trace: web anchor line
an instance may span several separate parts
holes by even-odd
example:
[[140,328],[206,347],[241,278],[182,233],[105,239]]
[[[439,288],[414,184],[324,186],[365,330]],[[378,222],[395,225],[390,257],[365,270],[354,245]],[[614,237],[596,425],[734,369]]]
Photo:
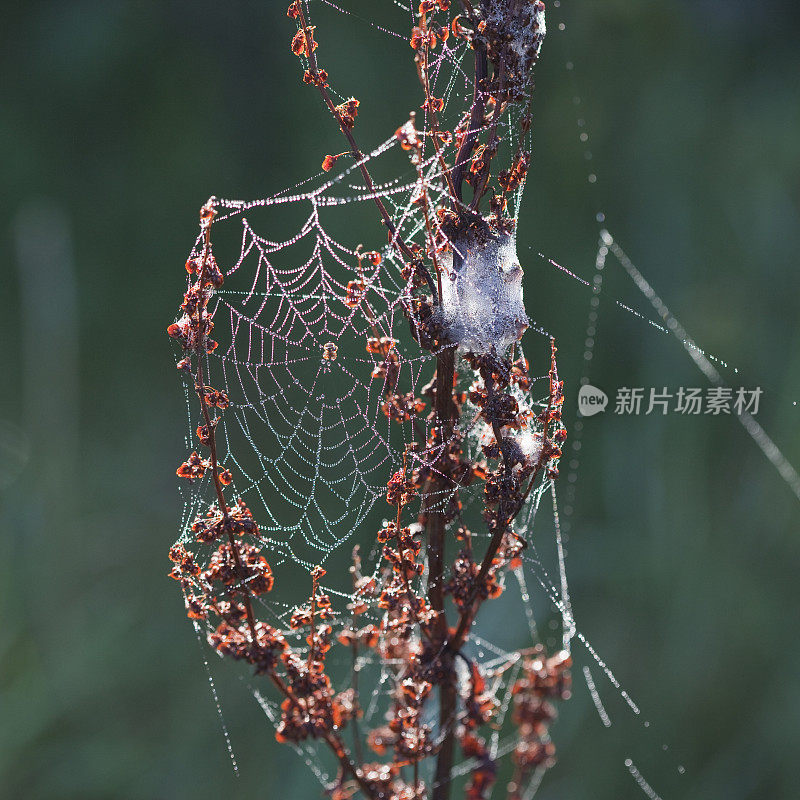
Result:
[[[638,269],[606,229],[601,229],[601,240],[611,251],[633,282],[664,322],[668,330],[679,340],[691,359],[708,380],[715,386],[725,387],[726,383],[717,369],[689,335],[684,327],[674,315]],[[744,410],[737,418],[746,431],[794,494],[800,501],[800,475],[759,423],[748,411]]]

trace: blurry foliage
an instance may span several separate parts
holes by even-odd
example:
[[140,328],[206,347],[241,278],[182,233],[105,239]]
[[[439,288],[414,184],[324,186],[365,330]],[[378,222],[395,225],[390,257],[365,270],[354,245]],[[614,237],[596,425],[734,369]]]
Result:
[[[339,152],[338,134],[287,51],[292,29],[281,2],[109,2],[12,3],[0,34],[1,269],[0,521],[0,790],[4,796],[32,798],[176,798],[230,796],[318,797],[300,761],[274,744],[272,732],[244,687],[223,670],[218,684],[241,771],[238,781],[231,770],[201,658],[165,559],[180,510],[173,471],[183,454],[184,410],[164,328],[172,318],[183,286],[182,264],[194,236],[197,207],[210,195],[263,196],[315,173],[325,152]],[[589,293],[534,255],[538,250],[590,277],[596,244],[595,211],[602,206],[610,228],[700,344],[738,365],[742,383],[767,389],[761,420],[796,465],[800,460],[796,400],[800,395],[797,253],[800,249],[800,103],[798,97],[800,10],[787,0],[678,2],[562,0],[566,33],[552,24],[537,77],[534,159],[520,226],[528,312],[559,339],[561,372],[575,393]],[[798,601],[798,503],[737,424],[729,419],[621,418],[608,414],[587,421],[569,562],[577,621],[651,719],[652,729],[622,724],[626,712],[593,668],[615,726],[605,733],[582,686],[556,728],[560,759],[540,797],[614,798],[642,796],[621,763],[629,754],[665,798],[790,798],[800,782],[797,763],[800,645],[791,624]],[[353,20],[357,41],[346,38],[346,19],[315,3],[323,61],[336,85],[362,99],[360,126],[365,147],[379,143],[420,103],[408,46]],[[592,380],[612,394],[619,385],[703,385],[676,343],[604,301]],[[589,188],[574,118],[586,118],[598,184]],[[628,279],[608,268],[605,290],[641,308]],[[377,13],[378,3],[347,3],[364,15]],[[362,229],[365,243],[381,236],[378,224]]]

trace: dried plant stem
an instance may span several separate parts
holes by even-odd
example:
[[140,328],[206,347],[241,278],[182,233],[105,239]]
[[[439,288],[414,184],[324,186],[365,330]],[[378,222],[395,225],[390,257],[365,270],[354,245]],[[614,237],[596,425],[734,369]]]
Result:
[[[390,216],[389,192],[374,182],[353,133],[359,102],[353,97],[338,105],[315,55],[314,27],[308,27],[308,0],[293,0],[286,13],[298,23],[290,49],[304,61],[303,82],[315,85],[349,145],[349,152],[325,157],[322,168],[327,172],[341,155],[351,154],[363,180],[361,199],[372,199],[388,232],[389,259],[400,264],[405,287],[398,298],[420,349],[430,351],[436,362],[434,380],[419,392],[414,371],[409,392],[398,391],[403,358],[395,349],[393,314],[386,324],[369,303],[362,256],[378,268],[381,253],[356,251],[359,279],[347,282],[346,306],[364,311],[368,353],[385,357],[373,367],[372,378],[384,377],[381,408],[391,422],[411,424],[402,464],[386,484],[386,499],[397,513],[379,529],[383,567],[363,576],[357,547],[353,550],[351,628],[336,637],[352,660],[349,690],[337,691],[325,667],[335,616],[330,596],[322,591],[323,566],[313,568],[311,600],[291,612],[290,630],[311,629],[295,646],[285,633],[256,618],[254,599],[273,589],[273,571],[261,553],[264,542],[252,514],[240,496],[224,497],[233,475],[220,461],[215,432],[231,400],[206,382],[213,379],[212,296],[225,280],[212,251],[213,197],[200,211],[201,236],[185,266],[190,278],[180,317],[167,330],[184,347],[179,369],[192,375],[203,421],[196,434],[211,455],[191,454],[175,473],[192,481],[210,473],[216,497],[189,525],[197,544],[218,543],[212,555],[186,549],[182,540],[170,548],[171,576],[181,583],[189,618],[206,621],[209,642],[219,654],[248,662],[271,681],[280,697],[279,742],[325,742],[340,765],[329,793],[338,800],[359,796],[369,800],[449,800],[453,793],[456,746],[473,762],[464,797],[485,800],[497,778],[496,756],[484,730],[496,713],[498,687],[487,685],[486,674],[498,676],[526,654],[522,650],[494,671],[463,653],[482,603],[503,591],[502,571],[516,566],[524,541],[513,532],[513,522],[544,472],[554,478],[566,433],[561,419],[563,388],[555,367],[555,345],[551,342],[550,392],[545,412],[535,414],[533,402],[521,396],[532,384],[527,361],[505,352],[523,331],[517,323],[504,336],[462,337],[442,306],[444,277],[469,289],[490,279],[472,280],[460,246],[467,243],[476,259],[484,258],[480,236],[511,236],[516,222],[505,213],[505,194],[522,186],[531,154],[518,147],[514,163],[494,175],[500,143],[499,122],[510,106],[524,100],[528,69],[539,53],[542,0],[461,0],[473,30],[453,19],[448,27],[439,26],[436,15],[449,9],[450,0],[423,0],[410,41],[424,96],[425,130],[418,134],[412,118],[395,133],[418,173],[407,210],[411,225]],[[512,690],[520,739],[514,752],[519,766],[509,791],[515,792],[531,763],[547,768],[554,752],[546,727],[554,713],[544,700],[568,695],[568,652],[547,660],[543,646],[537,644]],[[382,684],[390,666],[395,682],[387,725],[371,727],[365,741],[380,757],[393,748],[392,762],[365,760],[358,721],[360,648],[373,649],[382,661]],[[439,117],[451,85],[440,99],[433,95],[441,66],[456,52],[445,45],[451,32],[474,50],[472,103],[452,129],[442,131]],[[475,478],[484,481],[484,512],[491,539],[478,565],[458,493]],[[403,527],[403,510],[413,497],[420,497],[424,541],[413,527]],[[478,424],[483,453],[465,445],[465,430]],[[371,608],[384,610],[379,624],[357,625],[357,619]],[[468,391],[456,390],[457,367],[476,379]],[[323,345],[322,360],[335,362],[338,346],[333,340]],[[475,418],[461,422],[462,404],[475,404]],[[446,553],[448,534],[460,542],[458,556]],[[424,760],[434,760],[432,782],[426,787]],[[489,213],[482,215],[479,205],[488,192],[493,194]],[[415,470],[408,457],[419,448],[426,450]],[[465,180],[472,187],[469,204],[461,197]],[[430,135],[434,154],[425,159],[425,141]],[[524,135],[531,125],[529,114],[519,122]],[[460,682],[462,658],[470,678]],[[354,741],[341,731],[350,722]],[[495,304],[514,304],[503,295]],[[441,42],[441,59],[431,55]]]
[[[439,714],[440,728],[443,736],[437,760],[432,800],[447,800],[450,793],[450,779],[453,763],[453,754],[455,742],[454,727],[458,699],[455,678],[455,660],[466,637],[469,628],[480,605],[481,599],[477,598],[467,603],[460,617],[458,627],[451,638],[448,634],[441,656],[443,669],[448,677],[440,687],[440,705]],[[493,559],[500,545],[508,524],[498,527],[494,534],[475,582],[475,595],[483,584]],[[502,438],[499,423],[492,422],[494,433],[503,455],[505,469],[508,471],[508,463],[502,443]],[[486,383],[489,396],[493,394],[493,384],[490,378]],[[504,508],[505,496],[500,501],[500,518],[504,519]],[[437,372],[437,400],[439,387]]]
[[[446,515],[431,507],[430,496],[425,500],[428,512],[428,593],[431,606],[438,613],[437,632],[442,644],[447,637],[447,624],[444,609],[444,585],[443,581],[444,561],[444,541],[446,521]],[[440,351],[437,357],[436,390],[436,417],[441,427],[441,443],[444,448],[452,435],[453,429],[454,407],[452,399],[452,389],[455,371],[455,348],[447,347]],[[433,484],[432,491],[437,487]]]
[[[475,594],[484,583],[492,562],[502,542],[503,536],[509,529],[514,519],[524,505],[544,465],[546,459],[550,458],[547,448],[547,437],[554,397],[556,377],[555,352],[555,340],[551,338],[551,364],[549,374],[549,396],[544,418],[542,437],[542,448],[528,485],[517,507],[508,518],[495,532],[485,554],[475,584]],[[477,597],[465,605],[455,632],[448,643],[449,649],[455,653],[459,652],[482,601]],[[499,431],[499,427],[495,421],[492,429],[503,454],[506,471],[508,471],[508,464]],[[504,508],[505,492],[501,498],[500,519],[505,519]],[[487,380],[487,392],[492,383]]]
[[[238,549],[231,530],[229,508],[226,501],[219,475],[219,468],[216,441],[216,419],[212,422],[205,398],[205,389],[203,364],[206,336],[205,332],[199,344],[195,385],[201,408],[202,415],[208,432],[208,445],[211,459],[212,475],[220,511],[223,516],[226,531],[237,572],[240,577],[245,574]],[[211,218],[204,222],[202,258],[198,278],[201,293],[207,297],[207,277],[208,261],[211,245]],[[246,588],[243,584],[240,590],[253,643],[257,643],[256,623],[249,595]],[[197,311],[198,319],[198,330],[204,331],[202,316],[206,311],[206,302],[199,302]]]
[[[506,503],[507,499],[505,489],[501,494],[498,518],[503,521],[494,532],[481,564],[474,586],[473,598],[466,603],[462,612],[455,632],[448,642],[448,649],[454,654],[458,653],[481,604],[480,591],[485,582],[489,569],[513,518],[506,520]],[[493,420],[492,426],[495,437],[502,454],[505,474],[511,474],[499,424]],[[486,380],[487,393],[491,397],[493,393],[493,383],[490,378]]]
[[308,54],[309,70],[314,79],[324,103],[337,122],[350,147],[351,154],[358,165],[366,186],[380,214],[382,222],[389,232],[391,242],[395,243],[406,258],[421,271],[434,296],[438,298],[436,287],[428,270],[415,255],[399,233],[381,198],[375,189],[373,180],[366,165],[364,155],[359,148],[350,128],[345,122],[333,102],[327,89],[325,81],[321,79],[313,45],[306,33],[307,25],[304,11],[301,4],[297,3],[298,21],[305,38]]
[[358,640],[354,638],[351,646],[352,656],[351,689],[353,690],[354,702],[356,711],[351,722],[352,726],[354,751],[357,762],[359,765],[363,764],[363,754],[358,719],[360,706],[359,689],[359,669],[358,665],[359,651]]
[[473,198],[469,208],[477,212],[480,201],[486,190],[491,173],[491,162],[496,153],[499,142],[497,134],[497,127],[504,108],[501,100],[505,74],[505,64],[501,62],[498,75],[499,89],[495,102],[488,141],[485,152],[488,153],[482,176],[479,177],[480,183],[475,185]]
[[[221,512],[227,521],[229,511],[219,477],[218,460],[216,444],[215,426],[212,422],[205,399],[205,391],[203,367],[203,352],[205,344],[205,334],[199,343],[199,347],[195,387],[200,402],[202,414],[208,431],[208,444],[210,452],[212,465],[212,475]],[[204,242],[201,265],[199,273],[199,282],[202,294],[207,295],[207,289],[205,285],[207,277],[207,266],[210,247],[211,223],[207,221],[204,232]],[[198,329],[203,330],[202,317],[206,310],[205,303],[200,302],[197,309],[198,323]]]
[[[433,787],[432,800],[446,800],[449,794],[455,742],[453,725],[457,706],[457,694],[453,656],[446,647],[448,628],[444,605],[444,549],[446,518],[444,510],[428,513],[428,593],[431,606],[438,612],[437,635],[441,648],[441,667],[446,677],[439,687],[439,723],[441,740],[437,757]],[[455,372],[455,348],[447,347],[439,352],[437,359],[436,388],[436,416],[441,426],[442,445],[445,446],[453,434],[453,424],[456,411],[452,395]]]
[[[216,420],[212,421],[205,398],[205,382],[203,364],[206,336],[204,332],[198,345],[197,368],[195,386],[208,436],[207,444],[210,452],[213,481],[220,510],[223,516],[224,525],[238,575],[242,577],[246,574],[230,523],[230,509],[225,498],[219,474],[219,465],[216,441]],[[344,771],[351,774],[367,798],[376,800],[376,795],[358,767],[354,764],[341,738],[335,733],[326,733],[323,738],[339,761]],[[204,222],[202,258],[198,276],[201,293],[207,296],[207,280],[208,262],[211,246],[211,219]],[[250,595],[246,585],[242,583],[235,587],[242,600],[253,645],[258,646],[258,633]],[[305,711],[305,707],[274,670],[269,670],[269,676],[278,689],[295,705]],[[198,305],[197,313],[198,330],[204,331],[202,316],[206,309],[206,303],[201,301]],[[316,597],[316,579],[312,599],[312,620],[310,660],[313,651],[314,633],[313,620]]]
[[[347,749],[338,734],[332,733],[325,733],[323,739],[329,746],[338,760],[344,772],[350,774],[364,793],[366,797],[372,800],[377,800],[377,796],[370,785],[365,779],[361,770],[353,761]],[[272,682],[281,693],[298,708],[305,710],[304,706],[289,687],[277,673],[270,671],[269,676]]]
[[440,728],[443,734],[437,757],[433,785],[432,800],[447,800],[450,794],[451,776],[454,758],[455,737],[454,733],[457,704],[457,691],[454,659],[449,651],[445,650],[442,655],[442,668],[446,670],[447,678],[439,687],[439,710]]
[[474,82],[472,103],[468,129],[461,143],[454,162],[453,179],[455,198],[452,209],[457,212],[463,203],[463,183],[467,163],[474,149],[480,131],[483,126],[485,107],[482,85],[488,74],[488,61],[485,47],[478,42],[474,43]]
[[[398,502],[396,515],[395,528],[398,538],[398,552],[401,563],[402,578],[408,599],[410,612],[415,624],[419,628],[422,635],[426,634],[423,627],[419,623],[419,617],[415,603],[415,596],[411,586],[408,574],[408,568],[410,565],[406,560],[406,550],[401,533],[401,521],[403,502]],[[403,454],[403,479],[405,482],[407,475],[407,458],[408,450]]]

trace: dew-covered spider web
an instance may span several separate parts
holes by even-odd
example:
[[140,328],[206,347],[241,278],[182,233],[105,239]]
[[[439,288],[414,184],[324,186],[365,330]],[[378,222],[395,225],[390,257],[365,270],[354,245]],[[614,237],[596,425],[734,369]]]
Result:
[[[258,611],[272,625],[288,632],[292,610],[309,596],[308,571],[316,565],[348,565],[354,545],[359,545],[363,572],[378,574],[380,552],[374,534],[390,511],[385,501],[387,480],[402,465],[407,444],[418,443],[413,463],[435,469],[441,450],[428,447],[430,392],[426,389],[436,369],[436,352],[420,348],[409,320],[418,311],[397,241],[380,224],[374,199],[382,201],[399,237],[425,251],[426,217],[445,201],[446,184],[439,155],[428,141],[430,119],[420,112],[414,123],[425,143],[417,165],[393,132],[358,161],[341,156],[332,169],[270,196],[251,201],[215,198],[214,255],[226,278],[210,304],[218,348],[207,356],[208,384],[226,393],[231,403],[217,428],[220,463],[233,474],[232,496],[243,499],[258,521],[260,536],[282,590],[256,599]],[[605,729],[616,722],[606,705],[609,688],[636,719],[642,712],[583,633],[572,612],[566,566],[566,545],[570,532],[569,513],[559,514],[559,497],[570,511],[575,503],[584,430],[579,418],[570,430],[569,467],[557,481],[545,480],[533,491],[514,529],[529,545],[504,597],[506,613],[522,614],[527,643],[555,644],[569,651],[577,641],[592,662],[578,670]],[[605,271],[611,260],[627,273],[646,301],[638,309],[606,295],[607,304],[636,317],[653,335],[674,334],[711,384],[722,384],[729,363],[699,348],[606,228],[599,210],[595,269],[565,267],[541,252],[525,265],[530,271],[551,265],[564,273],[589,301],[588,319],[572,331],[588,341],[582,376],[566,376],[570,387],[588,381]],[[522,663],[513,654],[520,644],[479,620],[468,651],[498,688],[499,710],[490,740],[493,758],[509,753],[516,745],[508,719],[512,704],[511,687]],[[473,93],[470,49],[453,36],[432,54],[431,93],[442,98],[441,129],[457,128]],[[408,38],[415,10],[399,0],[364,8],[347,0],[306,3],[311,25],[317,11],[348,16],[376,36]],[[356,671],[343,653],[330,666],[342,676],[358,672],[364,728],[378,724],[388,710],[394,673],[371,652],[359,653]],[[549,340],[571,332],[545,330],[533,319],[517,354],[529,358],[533,383],[528,401],[536,410],[547,407]],[[800,497],[800,478],[753,416],[739,420],[791,489]],[[324,586],[338,609],[334,627],[347,628],[352,591],[345,568],[328,571]],[[189,541],[191,522],[205,511],[214,493],[208,477],[186,489],[181,539]],[[393,381],[396,393],[424,399],[429,407],[400,424],[391,420],[385,409],[387,381]],[[444,506],[456,495],[467,519],[480,514],[482,490],[443,476],[450,486],[435,499]],[[336,770],[313,742],[294,746],[324,788],[330,786]],[[249,687],[269,720],[278,721],[280,700],[254,681]],[[465,406],[459,425],[474,453],[481,447],[477,415]],[[186,385],[189,448],[197,422],[196,396]],[[623,763],[646,796],[659,797],[631,759]],[[502,146],[516,148],[520,120],[511,114]],[[351,89],[336,90],[336,75],[329,78],[334,102],[346,102]],[[522,796],[534,797],[544,773],[535,773]],[[513,198],[512,215],[524,214],[521,186]],[[470,771],[470,760],[456,762],[453,780]],[[442,140],[443,157],[453,164],[455,146]],[[371,189],[365,184],[361,165],[366,165],[375,181]],[[372,239],[363,235],[368,219],[375,221]],[[204,241],[199,237],[191,256],[201,254]],[[381,610],[374,608],[367,617],[378,623]]]

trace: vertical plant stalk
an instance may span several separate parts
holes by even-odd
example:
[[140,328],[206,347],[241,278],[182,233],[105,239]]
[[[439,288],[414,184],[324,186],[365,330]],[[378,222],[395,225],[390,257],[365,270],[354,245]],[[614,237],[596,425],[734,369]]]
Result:
[[[422,500],[428,508],[428,595],[431,606],[437,613],[436,633],[446,679],[440,687],[440,728],[443,736],[437,760],[433,800],[439,800],[448,796],[454,749],[453,723],[457,705],[457,696],[453,658],[446,648],[448,631],[444,600],[444,562],[446,515],[430,508],[430,497]],[[434,284],[429,272],[399,234],[380,197],[376,194],[372,179],[361,152],[350,129],[332,101],[318,66],[313,39],[309,36],[307,23],[301,1],[289,8],[294,9],[300,30],[304,39],[310,73],[326,106],[337,122],[350,147],[350,152],[358,165],[366,185],[372,195],[384,225],[404,256],[421,271],[436,301],[441,297],[441,278],[438,268],[436,272],[438,285]],[[452,437],[455,411],[452,395],[455,371],[455,348],[447,346],[437,354],[436,382],[436,417],[441,427],[442,445],[446,444]],[[424,189],[424,176],[420,174],[420,183],[422,188],[426,227],[433,253],[433,262],[436,268],[436,249],[427,207],[428,199]],[[428,49],[426,45],[420,72],[428,108],[432,109],[428,75]],[[455,194],[457,189],[441,154],[434,130],[434,146],[450,189],[452,202],[457,205]],[[476,76],[475,96],[481,98]],[[438,122],[433,111],[434,128],[438,128]],[[486,71],[485,52],[483,56],[484,76]],[[471,149],[463,151],[467,159]],[[474,107],[472,116],[479,116]],[[430,488],[435,493],[436,485]]]
[[[454,753],[454,726],[457,704],[457,691],[453,656],[446,645],[449,632],[444,603],[444,561],[446,518],[444,511],[434,510],[428,516],[428,557],[429,563],[428,592],[431,605],[437,613],[437,638],[440,649],[441,669],[446,677],[439,687],[439,725],[441,740],[437,757],[434,778],[432,800],[445,800],[449,795]],[[452,395],[455,372],[455,347],[446,347],[437,354],[436,388],[436,417],[439,421],[443,448],[452,436],[456,410]],[[446,455],[443,450],[442,462],[444,467]]]
[[[448,644],[448,648],[454,653],[458,653],[466,638],[470,627],[482,603],[481,599],[475,596],[485,581],[494,558],[502,542],[504,535],[509,532],[514,519],[524,505],[543,467],[550,455],[547,435],[553,408],[554,395],[556,388],[555,340],[551,338],[551,364],[549,372],[549,391],[548,402],[544,416],[544,428],[542,434],[542,447],[528,485],[517,507],[506,516],[506,496],[501,496],[501,518],[504,522],[493,535],[483,559],[476,581],[472,599],[466,604],[464,610],[460,616],[458,625]],[[499,445],[503,441],[496,422],[492,427]],[[507,473],[509,472],[506,454],[503,449],[504,464]]]
[[[209,294],[207,283],[208,262],[211,246],[211,226],[215,212],[209,203],[201,212],[201,224],[203,228],[203,248],[198,278],[201,295],[197,310],[197,320],[198,330],[202,332],[198,350],[195,386],[208,436],[208,447],[210,452],[213,481],[220,511],[223,516],[224,526],[234,559],[238,574],[241,580],[245,574],[230,522],[229,508],[225,498],[220,476],[216,440],[216,417],[212,422],[206,401],[203,363],[208,327],[204,324],[203,315],[207,313]],[[247,587],[241,584],[240,591],[254,646],[257,642],[257,628]]]

